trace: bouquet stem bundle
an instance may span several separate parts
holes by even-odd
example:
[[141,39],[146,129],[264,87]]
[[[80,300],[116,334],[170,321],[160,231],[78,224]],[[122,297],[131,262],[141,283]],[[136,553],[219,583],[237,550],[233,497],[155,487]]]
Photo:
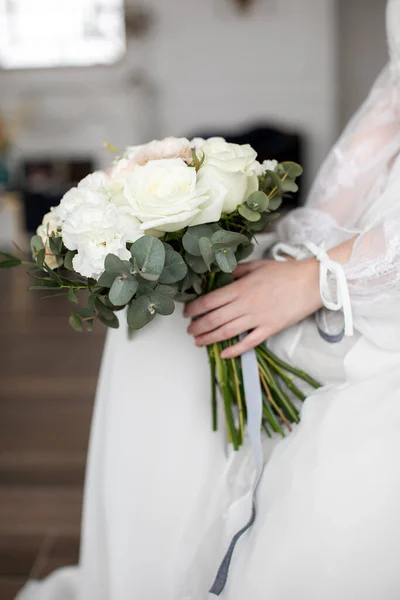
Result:
[[[262,428],[269,437],[274,433],[284,436],[292,430],[292,424],[299,422],[299,412],[292,398],[303,401],[306,397],[298,386],[297,381],[305,382],[312,388],[317,389],[321,385],[305,372],[294,367],[283,361],[268,349],[263,343],[255,348],[262,390],[263,410]],[[218,396],[217,389],[219,388],[223,403],[228,440],[237,451],[244,442],[246,418],[246,403],[240,358],[220,359],[221,352],[227,347],[236,343],[239,339],[233,339],[226,342],[216,343],[208,346],[208,352],[211,375],[212,409],[212,426],[215,431],[218,427],[218,412],[217,408]]]

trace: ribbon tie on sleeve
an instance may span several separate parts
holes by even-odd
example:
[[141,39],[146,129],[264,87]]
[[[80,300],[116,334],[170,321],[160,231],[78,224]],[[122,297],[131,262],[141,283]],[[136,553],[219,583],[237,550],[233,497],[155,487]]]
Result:
[[[352,336],[354,332],[352,308],[348,286],[344,270],[341,264],[332,260],[329,256],[324,248],[319,246],[312,242],[306,242],[304,245],[308,252],[315,256],[320,264],[320,270],[319,284],[321,299],[325,307],[330,310],[335,311],[343,310],[344,322],[344,332],[346,336]],[[298,260],[306,259],[307,253],[303,250],[284,243],[277,243],[272,250],[272,255],[274,259],[281,262],[286,260],[284,254]],[[329,277],[332,277],[336,283],[336,300],[333,296],[329,283]]]

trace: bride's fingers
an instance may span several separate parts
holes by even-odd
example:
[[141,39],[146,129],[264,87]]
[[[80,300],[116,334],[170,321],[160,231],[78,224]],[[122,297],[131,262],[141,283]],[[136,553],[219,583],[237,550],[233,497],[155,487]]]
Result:
[[237,290],[236,283],[234,283],[205,295],[186,305],[184,313],[185,317],[193,318],[207,313],[208,312],[235,301],[237,297]]
[[225,359],[232,358],[236,357],[241,355],[265,341],[266,337],[265,333],[262,328],[257,328],[250,333],[242,340],[236,344],[224,350],[221,354],[221,358]]
[[193,321],[188,328],[188,333],[196,337],[210,332],[244,315],[243,307],[241,308],[240,303],[236,301],[222,307],[214,310],[199,318]]
[[218,342],[224,341],[232,338],[250,329],[251,325],[250,318],[247,316],[243,316],[236,319],[211,332],[196,337],[196,346],[202,346],[209,345]]
[[241,264],[237,267],[233,273],[233,274],[236,280],[256,270],[261,267],[264,262],[264,261],[259,260],[257,261],[252,261],[248,263]]

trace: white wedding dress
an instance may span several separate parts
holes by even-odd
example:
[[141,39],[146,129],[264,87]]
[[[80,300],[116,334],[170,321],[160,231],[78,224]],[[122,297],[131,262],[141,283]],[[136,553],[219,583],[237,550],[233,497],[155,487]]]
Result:
[[[359,233],[350,261],[344,268],[349,286],[356,334],[334,345],[323,340],[312,317],[269,341],[277,353],[326,383],[325,387],[309,396],[303,406],[301,423],[287,439],[264,439],[265,468],[257,496],[258,515],[254,526],[240,539],[234,553],[227,585],[220,598],[231,600],[398,600],[400,596],[400,76],[400,1],[390,0],[388,15],[391,63],[373,88],[372,93],[334,149],[323,168],[305,208],[292,212],[278,227],[278,238],[300,248],[307,240],[330,248]],[[79,567],[61,570],[42,583],[30,582],[20,594],[18,600],[204,600],[233,535],[249,517],[250,488],[254,473],[252,454],[247,446],[236,454],[227,448],[223,430],[211,432],[209,376],[206,352],[195,347],[179,306],[173,317],[159,318],[130,341],[124,326],[108,333],[93,423],[86,484],[81,561]]]

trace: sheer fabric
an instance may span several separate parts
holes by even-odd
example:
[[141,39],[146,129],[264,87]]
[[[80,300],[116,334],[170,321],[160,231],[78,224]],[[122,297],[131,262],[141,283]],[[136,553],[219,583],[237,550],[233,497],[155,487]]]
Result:
[[[356,325],[360,331],[386,346],[400,345],[400,337],[377,331],[372,321],[392,313],[397,299],[400,308],[400,73],[395,62],[388,65],[379,77],[366,101],[350,123],[324,163],[304,207],[291,212],[278,226],[278,238],[287,243],[300,246],[311,241],[328,249],[356,236],[351,257],[344,267],[349,286]],[[392,323],[400,332],[400,313],[398,323]],[[400,6],[397,0],[393,3]]]

